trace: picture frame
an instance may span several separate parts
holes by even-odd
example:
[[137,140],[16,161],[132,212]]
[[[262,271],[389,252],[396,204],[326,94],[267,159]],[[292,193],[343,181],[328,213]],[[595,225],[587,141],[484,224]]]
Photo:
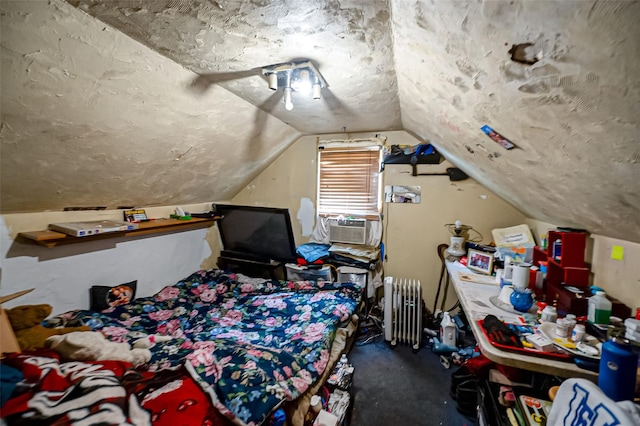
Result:
[[467,267],[472,270],[485,274],[490,275],[492,274],[493,264],[493,253],[490,253],[474,249],[469,249],[467,255]]
[[127,222],[131,222],[134,223],[138,222],[147,221],[148,219],[146,213],[144,209],[134,209],[130,210],[127,210],[123,211],[124,220]]

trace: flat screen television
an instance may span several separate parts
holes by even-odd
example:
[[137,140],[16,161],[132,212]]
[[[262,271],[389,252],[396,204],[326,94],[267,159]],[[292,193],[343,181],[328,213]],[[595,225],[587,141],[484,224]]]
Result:
[[296,248],[288,209],[278,208],[232,205],[213,204],[214,213],[223,217],[217,223],[223,246],[221,256],[267,263],[271,261],[288,262],[296,262]]

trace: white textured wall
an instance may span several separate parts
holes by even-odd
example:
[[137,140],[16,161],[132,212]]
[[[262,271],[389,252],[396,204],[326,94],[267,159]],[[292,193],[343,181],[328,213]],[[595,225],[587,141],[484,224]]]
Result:
[[[4,296],[24,289],[35,288],[31,293],[2,305],[6,308],[21,305],[46,303],[52,305],[54,314],[73,309],[89,308],[89,288],[93,285],[114,285],[138,279],[137,296],[150,296],[165,286],[172,284],[201,268],[202,263],[212,254],[206,238],[211,229],[202,229],[164,235],[150,235],[131,238],[107,239],[48,248],[31,243],[13,241],[18,232],[46,229],[48,223],[84,220],[121,219],[121,211],[98,212],[64,213],[44,213],[24,215],[0,215],[0,266],[1,270],[0,293]],[[174,207],[147,209],[150,217],[168,217]],[[203,205],[184,207],[193,211],[205,211]]]

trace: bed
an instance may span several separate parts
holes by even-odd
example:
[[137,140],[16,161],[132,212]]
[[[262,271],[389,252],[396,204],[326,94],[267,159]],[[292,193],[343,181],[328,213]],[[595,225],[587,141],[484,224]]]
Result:
[[[77,310],[49,318],[44,325],[53,326],[89,325],[94,331],[101,331],[109,340],[129,343],[148,335],[172,336],[170,341],[154,344],[150,362],[138,373],[137,385],[147,380],[156,384],[152,387],[156,392],[161,386],[176,380],[177,375],[195,383],[217,412],[209,415],[217,420],[242,425],[261,425],[279,408],[284,408],[287,414],[287,423],[302,426],[310,397],[320,389],[332,366],[347,344],[347,340],[357,326],[356,312],[363,289],[352,283],[337,283],[306,281],[286,281],[255,279],[216,270],[201,270],[151,296],[100,312]],[[139,400],[142,393],[124,379],[132,372],[119,365],[100,367],[113,372],[125,390],[125,418],[137,415],[148,416],[152,425],[159,416]],[[53,370],[68,371],[65,361],[51,354],[32,354],[24,354],[10,358],[12,366],[24,369],[43,362],[28,357],[52,358],[49,362],[61,364]],[[26,415],[32,420],[43,413],[35,413],[33,407],[12,417],[16,424]],[[37,393],[22,398],[44,398]],[[54,418],[42,420],[48,425]],[[140,406],[143,414],[135,412]],[[3,416],[8,412],[5,404]]]

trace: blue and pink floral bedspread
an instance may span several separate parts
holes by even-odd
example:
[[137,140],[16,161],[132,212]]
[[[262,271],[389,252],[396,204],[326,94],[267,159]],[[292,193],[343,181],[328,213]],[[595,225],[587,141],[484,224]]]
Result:
[[166,287],[152,297],[136,299],[133,303],[98,312],[80,310],[70,312],[48,320],[51,325],[85,324],[104,333],[110,340],[131,343],[141,337],[153,334],[171,335],[173,340],[156,344],[151,350],[153,355],[148,367],[152,372],[184,365],[210,395],[214,404],[224,414],[240,424],[261,424],[283,400],[293,400],[306,390],[326,369],[332,342],[338,327],[349,319],[359,301],[361,289],[353,284],[304,281],[250,280],[239,282],[236,275],[217,270],[201,270],[172,286]]

